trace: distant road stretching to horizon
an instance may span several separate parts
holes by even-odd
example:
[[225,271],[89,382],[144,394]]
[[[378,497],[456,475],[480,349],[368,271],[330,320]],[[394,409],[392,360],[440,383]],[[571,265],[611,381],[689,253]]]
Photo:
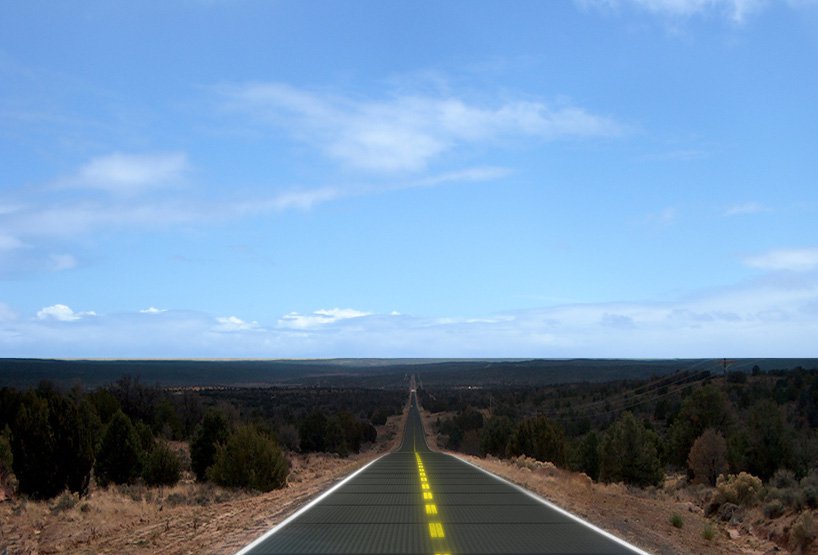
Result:
[[547,505],[531,494],[452,456],[432,451],[427,446],[416,398],[412,391],[410,409],[400,449],[376,460],[354,474],[338,487],[240,551],[238,555],[253,554],[380,554],[456,555],[473,554],[632,554],[644,552]]

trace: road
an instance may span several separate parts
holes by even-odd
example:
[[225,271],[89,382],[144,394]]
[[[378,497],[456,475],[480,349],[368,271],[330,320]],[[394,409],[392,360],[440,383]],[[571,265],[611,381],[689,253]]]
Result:
[[644,553],[542,502],[539,498],[451,456],[430,450],[426,443],[421,420],[413,391],[410,409],[400,448],[368,465],[324,496],[242,550],[238,554],[397,554],[450,555],[501,553],[532,554],[625,554]]

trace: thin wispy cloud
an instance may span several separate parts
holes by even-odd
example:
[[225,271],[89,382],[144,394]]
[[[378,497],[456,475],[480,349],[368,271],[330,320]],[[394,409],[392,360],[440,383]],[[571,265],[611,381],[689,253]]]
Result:
[[95,158],[83,165],[75,175],[59,181],[58,185],[65,187],[101,189],[110,193],[132,195],[148,190],[162,187],[179,182],[189,168],[186,154],[178,152],[173,153],[139,154],[115,153]]
[[818,267],[818,247],[811,247],[807,248],[779,249],[757,255],[744,258],[745,264],[752,267],[765,270],[802,272],[812,270]]
[[315,146],[328,157],[354,169],[377,173],[416,172],[425,170],[445,154],[465,145],[483,144],[509,137],[531,137],[546,140],[613,136],[623,132],[625,127],[610,117],[596,114],[577,106],[550,106],[542,102],[526,101],[512,101],[489,105],[479,105],[451,96],[442,97],[403,95],[377,100],[362,100],[355,98],[314,92],[279,83],[225,86],[220,91],[228,107],[287,130],[297,139]]
[[575,0],[584,9],[590,8],[606,10],[619,10],[623,8],[630,8],[669,18],[690,18],[696,16],[713,16],[722,17],[738,24],[745,22],[747,18],[763,10],[769,2],[765,0]]
[[[18,319],[10,308],[0,303],[0,349],[9,356],[26,356],[35,345],[40,356],[75,356],[80,344],[82,356],[267,356],[271,357],[398,356],[666,357],[777,356],[818,356],[814,340],[818,322],[814,308],[818,303],[818,281],[803,278],[797,282],[764,280],[727,287],[665,302],[636,301],[612,303],[580,303],[492,314],[481,317],[428,317],[391,312],[380,314],[353,308],[337,308],[285,314],[272,326],[234,316],[212,317],[202,313],[181,311],[140,311],[129,314],[97,315],[93,312],[77,312],[62,304],[42,308],[33,319]],[[90,337],[87,326],[94,326]]]
[[746,202],[729,206],[724,210],[723,215],[728,217],[733,216],[747,215],[756,214],[769,211],[769,209],[760,203],[756,202]]
[[371,315],[371,313],[353,309],[346,309],[334,308],[317,310],[309,314],[301,314],[296,312],[292,312],[283,316],[278,322],[278,327],[305,330],[320,327],[327,326],[341,321],[360,318]]

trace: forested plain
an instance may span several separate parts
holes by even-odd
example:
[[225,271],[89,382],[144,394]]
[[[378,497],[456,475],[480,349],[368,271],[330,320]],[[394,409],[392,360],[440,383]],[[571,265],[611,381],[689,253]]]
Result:
[[[419,399],[444,449],[505,460],[528,458],[584,474],[597,482],[616,482],[647,490],[659,487],[668,476],[682,475],[687,483],[712,489],[703,509],[715,518],[733,519],[746,507],[758,507],[769,520],[785,514],[806,515],[799,532],[807,543],[818,535],[808,515],[818,507],[818,365],[814,361],[758,359],[753,361],[404,361],[390,366],[384,361],[336,361],[320,363],[285,363],[270,375],[270,365],[252,362],[238,375],[242,386],[224,382],[232,363],[204,363],[197,379],[194,361],[148,362],[149,376],[172,370],[164,382],[143,380],[137,372],[86,387],[76,377],[82,362],[56,363],[55,380],[22,386],[17,378],[0,389],[0,479],[19,496],[48,500],[66,491],[83,496],[92,488],[120,484],[170,485],[186,475],[199,482],[264,492],[284,486],[292,453],[326,452],[341,457],[357,452],[376,439],[376,428],[405,407],[411,374],[417,378]],[[49,364],[42,361],[4,361],[0,375],[18,375],[28,365],[39,365],[41,378]],[[113,361],[100,361],[106,377],[117,366]],[[130,361],[119,369],[140,371],[139,361]]]

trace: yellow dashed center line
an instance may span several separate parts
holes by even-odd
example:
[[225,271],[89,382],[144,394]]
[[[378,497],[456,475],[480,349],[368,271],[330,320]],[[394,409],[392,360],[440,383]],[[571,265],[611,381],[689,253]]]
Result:
[[[424,501],[425,513],[430,519],[428,522],[429,535],[434,542],[436,547],[448,549],[444,542],[440,541],[445,539],[445,533],[442,522],[437,521],[438,509],[436,504],[429,502],[433,500],[433,494],[429,483],[426,474],[422,459],[419,453],[415,452],[421,489],[422,497]],[[433,555],[450,555],[450,551],[436,551]]]

